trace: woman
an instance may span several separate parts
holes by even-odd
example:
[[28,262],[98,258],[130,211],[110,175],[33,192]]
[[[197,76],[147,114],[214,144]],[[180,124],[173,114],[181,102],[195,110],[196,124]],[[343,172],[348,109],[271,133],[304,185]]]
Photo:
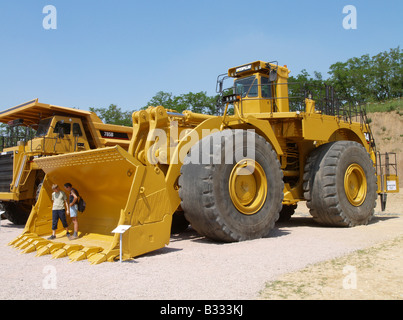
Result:
[[77,190],[73,188],[71,183],[65,183],[64,187],[69,194],[69,198],[70,216],[72,220],[74,227],[74,232],[72,236],[71,235],[70,240],[73,240],[78,238],[78,222],[77,218],[78,208],[78,198],[79,194]]

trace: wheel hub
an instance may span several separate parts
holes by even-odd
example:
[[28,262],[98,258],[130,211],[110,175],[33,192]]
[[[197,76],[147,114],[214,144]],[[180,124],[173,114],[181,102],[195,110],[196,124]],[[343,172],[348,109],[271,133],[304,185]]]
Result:
[[233,204],[242,214],[251,215],[259,211],[265,202],[267,195],[267,180],[266,175],[262,167],[256,162],[250,159],[244,159],[235,165],[231,172],[229,180],[229,193]]
[[354,163],[349,166],[346,171],[344,179],[344,188],[347,198],[351,204],[358,207],[363,203],[366,197],[367,193],[367,182],[365,174],[362,168],[358,164]]

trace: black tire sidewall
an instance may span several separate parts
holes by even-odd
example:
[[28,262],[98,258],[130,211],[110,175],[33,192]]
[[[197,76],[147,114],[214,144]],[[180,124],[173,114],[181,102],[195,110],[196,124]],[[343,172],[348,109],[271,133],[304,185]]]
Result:
[[[270,170],[278,166],[273,158],[273,152],[268,152],[265,140],[255,139],[255,161],[261,166],[265,173],[267,180],[267,197],[261,209],[256,213],[249,215],[241,213],[234,205],[229,194],[229,178],[232,170],[236,164],[234,158],[234,164],[225,164],[216,166],[214,183],[213,184],[217,207],[221,213],[220,218],[229,229],[243,238],[250,238],[266,236],[267,234],[266,230],[270,230],[272,225],[278,218],[278,212],[274,212],[278,209],[278,202],[282,200],[279,194],[279,190],[278,181],[282,179],[277,170]],[[245,155],[247,151],[245,146],[241,146],[234,144],[235,153],[237,148],[242,148]],[[284,191],[281,188],[281,193]]]
[[[350,221],[353,225],[365,223],[368,218],[368,213],[373,211],[374,203],[376,200],[377,185],[373,165],[367,153],[361,145],[357,144],[352,144],[348,147],[347,147],[341,155],[339,160],[336,172],[336,182],[337,194],[339,198],[339,204],[344,214]],[[366,178],[367,188],[367,193],[364,202],[359,206],[352,205],[348,199],[345,192],[344,185],[345,174],[349,166],[354,163],[358,164],[364,172]]]
[[[180,193],[182,200],[182,207],[189,222],[198,232],[213,239],[227,242],[249,240],[267,236],[274,226],[282,206],[284,184],[282,180],[283,176],[277,156],[268,142],[262,137],[258,135],[253,131],[239,130],[227,130],[215,133],[199,141],[199,145],[210,146],[211,164],[196,164],[190,163],[184,164],[181,171],[182,175],[180,179],[181,188]],[[229,190],[229,178],[234,167],[240,160],[250,158],[247,148],[254,148],[254,159],[262,168],[265,173],[267,181],[267,196],[261,208],[255,213],[250,215],[241,213],[233,204]],[[223,147],[227,139],[232,139],[233,146],[227,149]],[[203,150],[199,147],[198,152],[200,161]],[[242,138],[237,140],[234,136],[242,134]],[[252,145],[248,138],[254,138]],[[231,159],[230,164],[227,159]]]

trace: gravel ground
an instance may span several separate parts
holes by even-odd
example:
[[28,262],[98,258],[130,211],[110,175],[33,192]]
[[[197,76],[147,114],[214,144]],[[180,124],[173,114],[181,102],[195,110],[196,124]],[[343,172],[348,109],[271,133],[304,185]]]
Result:
[[264,289],[267,282],[275,280],[282,275],[302,269],[308,265],[346,255],[358,249],[366,248],[397,237],[403,234],[402,193],[389,197],[388,208],[385,213],[380,213],[378,204],[375,217],[369,225],[352,228],[327,228],[316,225],[308,214],[304,202],[297,208],[297,212],[288,223],[278,223],[269,238],[237,243],[224,244],[213,242],[200,236],[190,228],[182,234],[173,236],[170,243],[167,247],[122,263],[104,263],[94,266],[85,261],[70,263],[68,258],[51,259],[51,256],[35,257],[35,253],[23,254],[6,244],[22,232],[22,226],[14,226],[6,220],[1,221],[0,238],[0,268],[2,272],[0,299],[194,299],[198,300],[257,299],[260,291]]
[[341,300],[403,300],[403,235],[365,249],[355,251],[351,254],[311,265],[301,270],[283,275],[273,281],[266,284],[266,288],[261,293],[260,298],[270,300]]

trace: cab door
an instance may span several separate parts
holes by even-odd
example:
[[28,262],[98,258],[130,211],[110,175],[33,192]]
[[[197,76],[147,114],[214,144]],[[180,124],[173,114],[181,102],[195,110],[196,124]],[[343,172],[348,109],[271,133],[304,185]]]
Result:
[[273,87],[272,83],[269,78],[265,76],[261,76],[261,101],[262,111],[267,112],[272,112],[273,100],[273,90],[272,92]]
[[58,118],[53,128],[53,131],[54,153],[58,154],[72,152],[74,144],[73,140],[72,129],[72,123],[71,119],[67,119],[63,118],[62,119]]
[[90,149],[81,120],[77,119],[75,119],[72,125],[72,130],[73,146],[74,152],[79,151],[89,150]]
[[53,138],[55,142],[55,149],[54,147],[56,153],[65,153],[81,151],[90,149],[81,120],[76,118],[58,118],[53,129]]

